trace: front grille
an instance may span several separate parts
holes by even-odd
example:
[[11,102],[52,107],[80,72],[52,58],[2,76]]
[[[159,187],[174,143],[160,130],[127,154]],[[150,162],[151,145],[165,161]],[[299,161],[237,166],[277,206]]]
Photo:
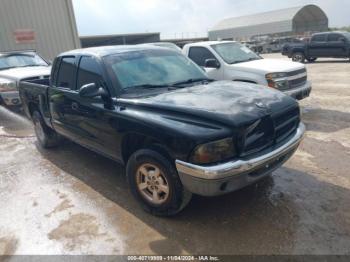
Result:
[[237,145],[239,156],[244,157],[256,153],[281,142],[286,139],[291,135],[295,133],[300,121],[300,112],[298,107],[293,107],[278,113],[266,116],[255,122],[246,127],[238,136],[238,141]]
[[[291,89],[296,88],[305,84],[307,80],[307,75],[301,77],[300,78],[294,79],[288,81],[289,85],[289,89]],[[306,69],[304,68],[299,70],[298,70],[287,73],[289,78],[300,74],[306,74]]]

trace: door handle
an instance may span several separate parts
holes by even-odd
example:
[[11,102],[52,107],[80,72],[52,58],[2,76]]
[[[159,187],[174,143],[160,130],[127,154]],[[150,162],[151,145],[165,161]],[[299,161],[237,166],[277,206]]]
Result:
[[72,109],[74,110],[78,110],[79,108],[79,104],[75,102],[74,101],[71,105]]

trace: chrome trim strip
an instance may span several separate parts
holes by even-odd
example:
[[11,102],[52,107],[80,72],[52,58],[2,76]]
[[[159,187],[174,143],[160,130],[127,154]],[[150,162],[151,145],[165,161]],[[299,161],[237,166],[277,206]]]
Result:
[[253,169],[289,151],[297,147],[301,141],[304,135],[306,129],[304,124],[301,122],[294,136],[287,142],[278,148],[264,155],[254,158],[247,160],[241,160],[241,159],[220,164],[213,166],[202,166],[193,164],[178,160],[176,160],[176,167],[178,172],[182,174],[188,175],[199,178],[212,180],[213,179],[218,179],[222,178],[229,177],[240,174]]
[[303,73],[292,76],[287,77],[288,82],[289,81],[299,79],[307,76],[307,75],[306,71],[305,73]]

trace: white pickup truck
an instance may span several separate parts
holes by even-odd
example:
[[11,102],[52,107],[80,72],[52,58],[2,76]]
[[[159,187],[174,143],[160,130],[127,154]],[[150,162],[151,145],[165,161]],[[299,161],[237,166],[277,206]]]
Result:
[[51,67],[48,62],[47,62],[34,51],[30,50],[28,51],[22,51],[0,52],[0,104],[4,104],[7,106],[17,106],[21,105],[18,88],[19,81],[40,79],[49,78],[51,70]]
[[277,89],[299,100],[309,96],[311,91],[311,82],[307,80],[307,74],[305,65],[294,62],[275,59],[264,59],[245,46],[237,42],[231,41],[208,41],[188,44],[183,47],[183,53],[197,64],[204,68],[210,78],[217,80],[227,80],[248,82],[262,85]]

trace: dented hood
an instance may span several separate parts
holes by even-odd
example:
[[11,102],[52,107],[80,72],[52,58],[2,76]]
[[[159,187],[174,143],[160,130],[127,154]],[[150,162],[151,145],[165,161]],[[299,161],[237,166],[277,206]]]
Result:
[[188,114],[207,119],[227,125],[232,126],[239,126],[245,123],[253,121],[267,115],[278,112],[292,106],[297,106],[297,102],[293,99],[276,90],[271,89],[266,87],[248,83],[225,81],[218,81],[203,85],[197,85],[192,87],[180,89],[170,92],[163,93],[145,98],[121,99],[121,102],[147,108],[166,110]]

